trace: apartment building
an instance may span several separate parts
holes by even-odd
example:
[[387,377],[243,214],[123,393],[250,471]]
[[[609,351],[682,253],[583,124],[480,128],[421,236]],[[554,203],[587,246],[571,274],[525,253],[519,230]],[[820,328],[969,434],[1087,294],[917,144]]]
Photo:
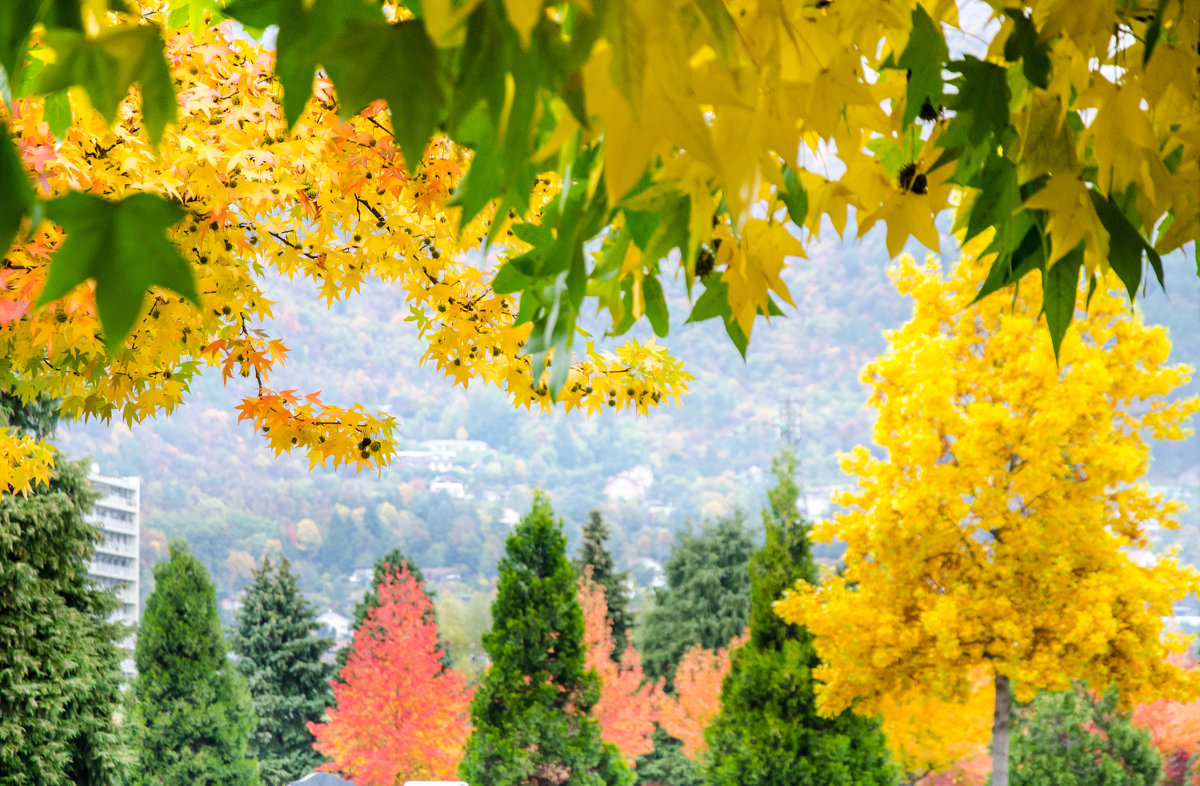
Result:
[[113,477],[100,474],[98,466],[93,465],[89,480],[95,490],[102,494],[89,518],[103,529],[104,538],[96,546],[95,553],[89,566],[89,573],[100,585],[114,588],[121,605],[113,614],[112,619],[129,625],[132,634],[120,644],[127,652],[127,656],[122,662],[122,673],[127,679],[135,675],[133,652],[135,640],[132,630],[137,626],[140,617],[139,600],[140,557],[139,551],[140,501],[140,479],[136,477]]

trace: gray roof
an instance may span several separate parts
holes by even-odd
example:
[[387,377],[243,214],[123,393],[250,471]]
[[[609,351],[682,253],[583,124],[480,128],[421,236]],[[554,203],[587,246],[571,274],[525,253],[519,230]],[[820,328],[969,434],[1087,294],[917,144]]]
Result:
[[298,780],[290,783],[288,786],[342,786],[344,785],[353,786],[352,782],[344,779],[334,774],[325,772],[315,772],[309,774]]

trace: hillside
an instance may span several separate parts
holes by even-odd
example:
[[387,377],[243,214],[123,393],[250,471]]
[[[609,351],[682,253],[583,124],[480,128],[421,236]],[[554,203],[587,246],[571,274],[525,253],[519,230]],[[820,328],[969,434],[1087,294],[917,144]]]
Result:
[[[697,378],[678,409],[671,406],[646,418],[608,414],[590,419],[513,410],[495,388],[453,388],[432,369],[423,367],[406,308],[393,292],[377,285],[328,311],[314,300],[312,285],[284,280],[271,282],[276,326],[293,351],[290,366],[279,387],[321,391],[327,400],[386,408],[401,421],[402,448],[415,452],[412,461],[398,461],[380,476],[305,469],[301,461],[273,458],[247,426],[237,424],[233,406],[245,389],[211,374],[194,387],[192,401],[167,419],[134,427],[78,424],[63,433],[62,444],[71,455],[92,455],[104,473],[142,476],[144,564],[165,556],[166,539],[183,534],[213,572],[221,596],[230,597],[242,587],[256,558],[274,541],[299,565],[317,600],[345,610],[355,586],[345,579],[398,541],[423,568],[452,568],[460,595],[485,586],[493,575],[513,511],[523,512],[534,486],[548,489],[573,541],[588,510],[600,506],[613,523],[615,557],[645,583],[654,576],[648,560],[665,560],[675,530],[688,519],[759,508],[764,472],[780,443],[781,414],[788,409],[805,483],[818,498],[822,487],[841,482],[836,453],[870,442],[871,418],[858,377],[861,366],[885,348],[884,331],[905,321],[910,308],[888,283],[883,246],[874,232],[862,243],[812,243],[810,260],[789,267],[787,281],[800,308],[757,328],[745,362],[714,321],[684,326],[687,309],[682,291],[668,293],[673,311],[671,346]],[[1170,327],[1179,360],[1200,366],[1200,285],[1185,259],[1175,258],[1168,267],[1170,297],[1151,291],[1144,302],[1148,319]],[[1155,447],[1155,482],[1173,483],[1200,459],[1195,439],[1184,444]],[[431,460],[425,441],[459,438],[486,442],[487,450]],[[649,467],[653,482],[647,487],[644,473],[618,477],[640,465]],[[1200,548],[1200,526],[1181,534]],[[606,498],[606,483],[611,495],[633,494],[626,502]]]

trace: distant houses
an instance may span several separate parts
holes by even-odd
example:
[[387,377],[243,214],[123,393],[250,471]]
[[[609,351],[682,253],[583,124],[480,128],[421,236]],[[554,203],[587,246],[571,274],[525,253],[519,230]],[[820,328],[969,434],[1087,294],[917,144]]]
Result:
[[654,482],[654,475],[649,465],[638,465],[633,467],[607,479],[604,489],[605,498],[613,502],[620,502],[644,499]]

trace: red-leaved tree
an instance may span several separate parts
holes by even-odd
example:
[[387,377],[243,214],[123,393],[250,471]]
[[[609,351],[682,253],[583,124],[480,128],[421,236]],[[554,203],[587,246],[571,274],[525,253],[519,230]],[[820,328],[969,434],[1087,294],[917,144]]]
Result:
[[653,750],[651,735],[654,729],[657,695],[661,688],[661,680],[656,684],[646,682],[640,655],[628,640],[617,664],[612,661],[612,653],[615,646],[610,623],[607,617],[607,602],[603,586],[590,581],[590,567],[588,576],[579,581],[578,596],[584,617],[586,653],[585,666],[595,670],[600,678],[601,694],[592,711],[601,725],[602,740],[615,744],[627,762],[633,767],[636,758]]
[[346,773],[359,786],[389,786],[409,780],[454,780],[463,745],[470,732],[468,708],[472,694],[461,674],[444,667],[430,602],[419,583],[404,566],[396,575],[389,572],[378,588],[379,606],[371,610],[355,633],[352,651],[333,686],[337,707],[328,709],[328,723],[310,724],[317,750],[332,760],[320,769]]
[[[1192,786],[1200,783],[1197,761],[1200,756],[1200,700],[1184,702],[1167,700],[1158,700],[1137,705],[1133,710],[1132,719],[1134,724],[1150,731],[1155,746],[1163,757],[1164,770],[1162,782],[1163,786]],[[1179,664],[1194,669],[1198,666],[1189,659]]]
[[732,640],[726,648],[710,651],[696,644],[682,657],[676,668],[674,679],[675,696],[661,695],[658,710],[658,721],[665,732],[682,741],[682,754],[695,761],[709,748],[704,736],[704,730],[720,708],[720,698],[723,679],[730,669],[731,652],[748,640],[748,631]]

